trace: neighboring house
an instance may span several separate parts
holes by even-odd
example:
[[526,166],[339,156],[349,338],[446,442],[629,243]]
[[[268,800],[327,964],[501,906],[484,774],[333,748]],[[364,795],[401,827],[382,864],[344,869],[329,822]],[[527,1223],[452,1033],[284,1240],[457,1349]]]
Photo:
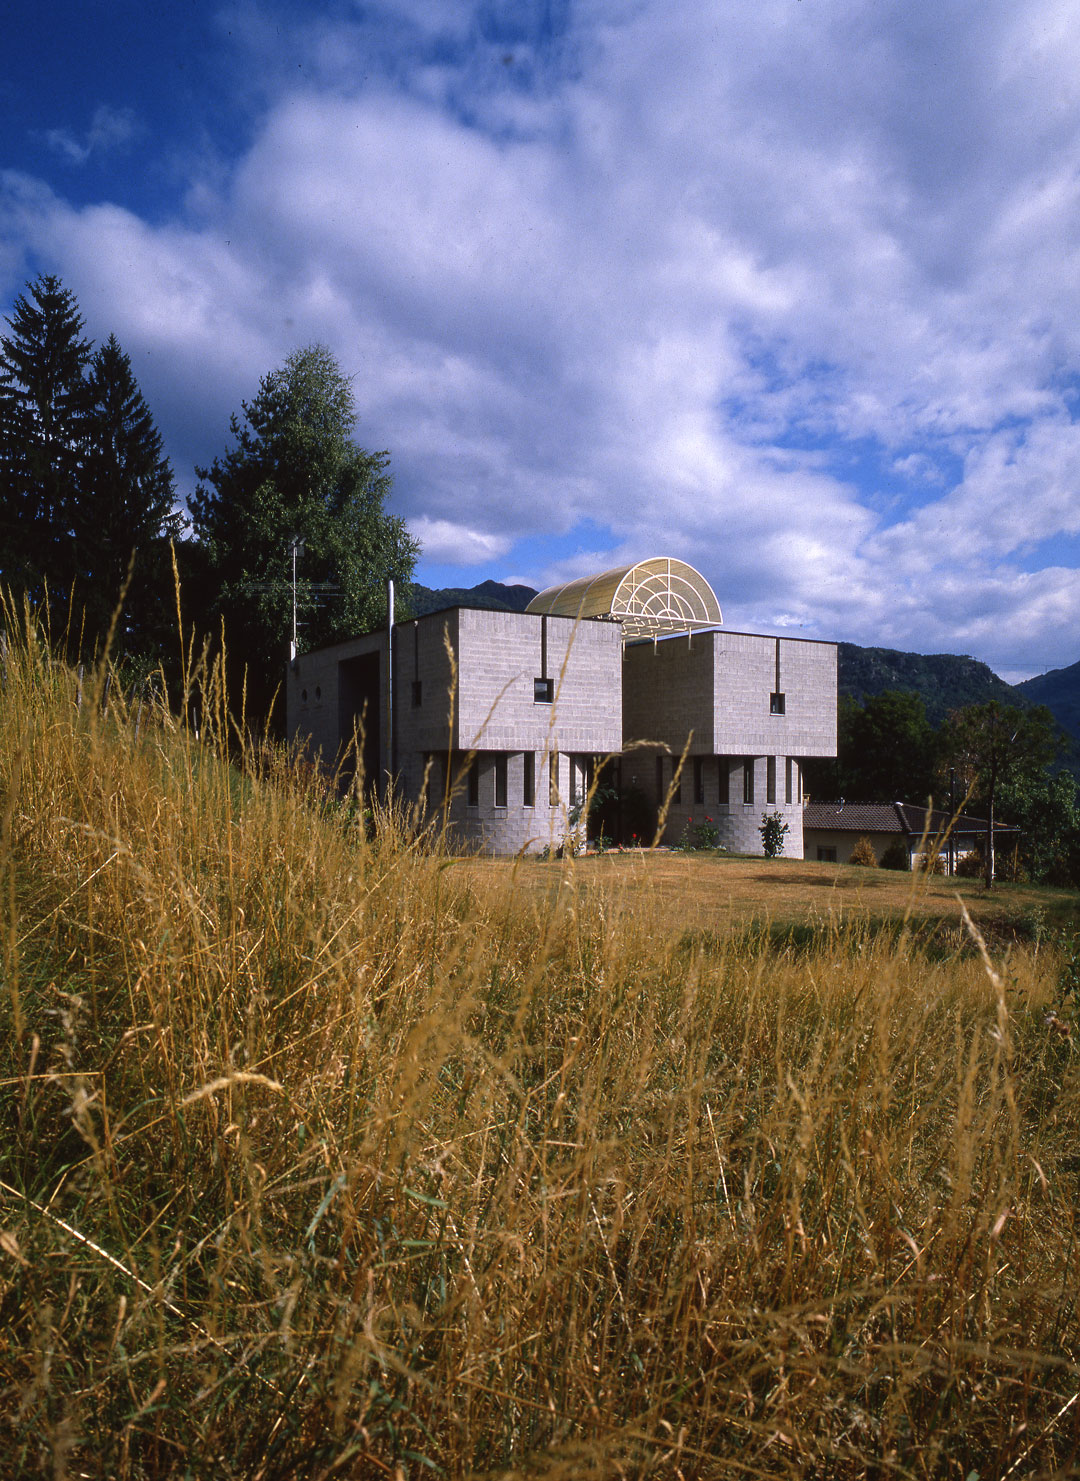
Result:
[[601,765],[621,795],[656,812],[668,805],[663,841],[676,842],[692,820],[713,822],[725,847],[761,854],[761,813],[778,811],[788,824],[785,854],[803,857],[802,760],[836,754],[836,644],[726,632],[715,596],[702,576],[683,561],[658,557],[540,592],[523,614],[456,607],[398,624],[294,659],[286,684],[288,732],[348,778],[361,760],[367,785],[383,793],[391,776],[399,797],[445,819],[458,839],[502,854],[557,845],[573,835],[583,800]]
[[[879,861],[890,844],[900,839],[907,851],[909,867],[937,847],[949,828],[951,814],[944,810],[932,810],[898,802],[888,804],[807,801],[803,831],[806,859],[847,864],[858,839],[864,836],[870,840]],[[940,854],[947,870],[952,862],[982,846],[986,830],[986,820],[959,814],[948,839],[940,845]],[[1010,850],[1019,837],[1018,830],[1006,825],[994,824],[995,851]]]

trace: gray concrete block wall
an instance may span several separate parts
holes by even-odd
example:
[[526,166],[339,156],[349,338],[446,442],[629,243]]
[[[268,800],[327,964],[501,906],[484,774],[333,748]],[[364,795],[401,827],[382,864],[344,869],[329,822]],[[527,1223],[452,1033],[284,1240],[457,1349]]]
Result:
[[[713,642],[715,722],[714,731],[716,752],[814,757],[835,755],[837,726],[837,647],[830,643],[723,632],[709,634]],[[784,714],[770,713],[770,696],[778,690],[784,695]],[[779,647],[779,685],[777,685],[777,643]]]
[[[468,753],[459,751],[451,757],[451,793],[446,810],[446,821],[453,845],[506,855],[557,849],[570,837],[569,800],[570,757],[558,755],[559,799],[553,805],[550,800],[550,775],[548,754],[534,752],[534,805],[526,807],[523,800],[525,752],[507,754],[507,807],[495,806],[495,775],[497,752],[475,751],[473,764],[477,767],[478,803],[470,806],[464,770]],[[431,776],[433,783],[427,814],[441,824],[446,757],[442,756],[432,765]],[[403,786],[411,796],[420,796],[422,767],[415,768],[410,781],[403,777]]]
[[622,676],[622,707],[624,743],[659,741],[680,755],[689,735],[692,753],[710,754],[714,753],[714,670],[712,632],[679,635],[654,642],[634,643],[624,649]]
[[[691,754],[766,754],[800,756],[832,756],[836,748],[837,648],[831,643],[711,630],[631,645],[625,649],[623,671],[623,711],[625,740],[657,741],[680,753],[689,735]],[[771,699],[778,692],[784,695],[784,714],[772,714]]]
[[[616,753],[622,745],[621,700],[621,630],[616,624],[516,613],[489,612],[461,609],[459,616],[459,744],[464,748],[514,751],[528,749],[604,754]],[[547,677],[553,682],[554,700],[550,705],[534,701],[534,679]]]
[[[786,803],[786,757],[776,757],[776,801],[767,802],[768,756],[714,756],[702,758],[704,801],[696,800],[693,758],[689,756],[680,777],[679,796],[670,800],[661,842],[674,847],[691,825],[711,820],[717,828],[721,846],[735,853],[763,854],[760,830],[763,814],[778,812],[788,825],[782,856],[803,858],[803,804],[800,798],[800,777],[797,759],[792,758],[792,802]],[[679,756],[663,755],[663,794],[657,790],[655,759],[658,752],[643,751],[638,754],[646,758],[637,773],[639,783],[659,808],[668,792]],[[748,763],[752,769],[754,802],[744,803],[744,771]],[[721,802],[720,767],[728,768],[728,803]]]
[[[342,735],[339,722],[339,687],[340,665],[344,660],[378,653],[382,661],[380,675],[385,678],[386,633],[379,631],[307,654],[301,654],[286,670],[285,692],[286,706],[286,733],[291,741],[305,741],[308,754],[330,771],[334,770],[343,747],[352,737]],[[381,744],[381,764],[386,765],[385,745]]]

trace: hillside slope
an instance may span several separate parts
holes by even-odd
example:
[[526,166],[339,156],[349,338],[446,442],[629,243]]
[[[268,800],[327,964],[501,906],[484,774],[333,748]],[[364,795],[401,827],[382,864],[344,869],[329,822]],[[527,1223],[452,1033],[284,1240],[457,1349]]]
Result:
[[1080,661],[1065,668],[1052,670],[1015,686],[1017,690],[1029,703],[1044,704],[1050,709],[1061,726],[1080,742]]
[[421,616],[458,605],[493,610],[524,611],[530,601],[537,593],[533,588],[522,585],[506,585],[490,579],[470,588],[447,588],[435,589],[416,584],[411,586],[411,604],[415,615]]
[[994,699],[1004,704],[1023,705],[1034,701],[998,677],[987,665],[971,657],[945,654],[925,655],[875,647],[866,648],[841,641],[839,647],[839,690],[860,702],[888,690],[912,691],[922,697],[931,724],[939,726],[952,710]]

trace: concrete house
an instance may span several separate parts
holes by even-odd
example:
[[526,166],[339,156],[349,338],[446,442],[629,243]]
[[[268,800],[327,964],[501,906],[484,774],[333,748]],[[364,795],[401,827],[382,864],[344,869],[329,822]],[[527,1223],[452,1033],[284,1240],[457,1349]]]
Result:
[[728,632],[714,594],[700,572],[676,559],[655,558],[542,591],[522,614],[454,607],[297,657],[288,668],[286,690],[288,733],[347,776],[360,757],[367,784],[383,789],[391,776],[401,797],[443,816],[460,842],[503,854],[560,844],[574,832],[587,791],[598,776],[614,799],[605,812],[604,830],[627,843],[635,821],[640,841],[651,842],[653,828],[641,817],[668,804],[663,841],[676,842],[692,821],[713,823],[725,847],[761,853],[760,815],[777,810],[789,824],[784,853],[803,857],[802,760],[836,753],[837,649],[833,643]]

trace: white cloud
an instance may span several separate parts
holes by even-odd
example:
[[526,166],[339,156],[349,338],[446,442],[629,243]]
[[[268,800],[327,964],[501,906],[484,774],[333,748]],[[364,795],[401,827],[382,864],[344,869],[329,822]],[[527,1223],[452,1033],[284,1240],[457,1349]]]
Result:
[[467,565],[498,560],[506,554],[510,544],[509,539],[463,526],[444,519],[433,520],[422,516],[412,522],[412,528],[430,559],[442,562]]
[[[733,622],[918,647],[964,647],[1017,668],[1075,660],[1076,572],[1039,563],[1038,549],[1080,529],[1080,441],[1068,394],[1080,362],[1080,37],[1053,0],[945,9],[925,3],[762,0],[715,7],[590,0],[553,39],[525,26],[513,45],[467,6],[396,0],[354,22],[323,16],[283,32],[249,9],[234,13],[271,100],[233,174],[190,179],[187,216],[155,226],[109,204],[75,210],[39,183],[8,175],[0,195],[0,263],[27,249],[63,273],[99,334],[114,328],[131,353],[179,464],[220,452],[228,413],[297,342],[326,340],[354,379],[364,441],[392,449],[398,500],[434,560],[480,565],[507,555],[517,537],[568,533],[581,520],[614,530],[612,549],[564,556],[536,579],[667,549],[703,567]],[[304,86],[283,83],[285,53],[302,57]]]
[[95,110],[86,133],[79,138],[66,129],[49,129],[44,136],[48,146],[72,164],[83,164],[93,155],[111,151],[129,142],[137,132],[137,122],[131,109],[114,109],[102,104]]

